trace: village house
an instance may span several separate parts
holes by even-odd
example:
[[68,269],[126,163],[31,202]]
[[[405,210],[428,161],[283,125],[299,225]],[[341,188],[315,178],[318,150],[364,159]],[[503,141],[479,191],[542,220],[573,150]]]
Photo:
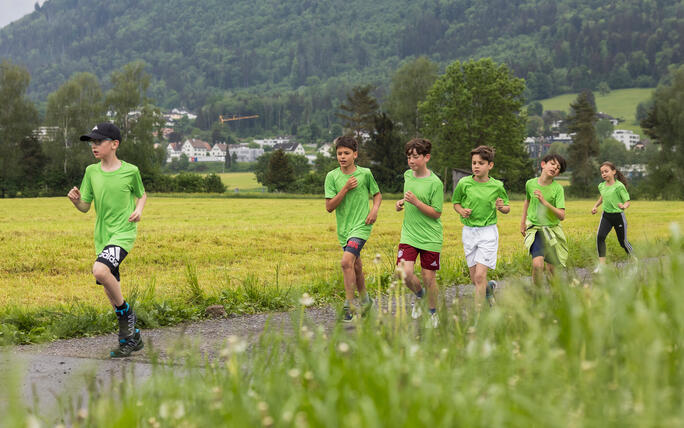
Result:
[[316,151],[326,157],[332,157],[331,151],[332,149],[332,144],[330,143],[325,143]]
[[611,137],[620,142],[625,146],[627,150],[632,150],[636,145],[640,143],[640,136],[632,131],[631,130],[615,129],[612,134]]
[[237,162],[255,162],[257,158],[264,154],[264,150],[261,148],[249,148],[247,144],[235,144],[233,145],[229,145],[228,148],[231,156],[235,153]]
[[280,144],[289,143],[290,141],[290,137],[283,137],[279,136],[277,137],[270,138],[264,139],[257,139],[253,140],[253,142],[263,148],[265,146],[273,147],[276,145]]
[[292,154],[305,156],[306,153],[301,143],[294,142],[287,143],[277,144],[273,146],[274,150],[281,150],[288,154]]

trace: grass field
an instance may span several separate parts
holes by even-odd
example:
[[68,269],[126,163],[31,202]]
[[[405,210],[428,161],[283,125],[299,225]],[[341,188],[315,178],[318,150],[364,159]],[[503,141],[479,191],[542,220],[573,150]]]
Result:
[[[594,93],[597,106],[597,110],[611,115],[616,118],[622,118],[626,121],[619,124],[617,128],[624,129],[628,129],[641,134],[641,129],[639,125],[636,121],[636,108],[639,103],[649,99],[654,89],[652,88],[632,88],[615,90],[604,96],[600,95],[596,90]],[[547,99],[540,100],[545,110],[560,110],[568,112],[570,104],[576,100],[578,94],[566,94]]]
[[218,173],[223,183],[227,188],[227,192],[234,191],[236,188],[242,191],[259,189],[263,187],[262,185],[257,182],[255,174],[252,172],[235,172],[231,173]]
[[[301,199],[156,198],[152,194],[146,206],[135,247],[121,266],[124,290],[153,288],[157,298],[181,297],[187,293],[188,273],[196,270],[196,284],[207,294],[243,287],[246,283],[270,287],[336,287],[340,280],[339,262],[341,251],[337,242],[335,215],[325,212],[323,200]],[[75,303],[107,308],[101,288],[94,284],[90,271],[95,255],[92,242],[94,213],[82,214],[75,210],[66,198],[1,199],[0,202],[0,307],[44,308],[64,303]],[[671,222],[684,222],[684,202],[636,201],[628,211],[629,238],[638,252],[646,242],[664,238]],[[382,205],[378,221],[364,250],[366,262],[379,253],[383,263],[378,267],[367,263],[369,275],[392,273],[403,214],[393,211],[393,201],[387,200]],[[594,201],[568,201],[567,218],[563,225],[573,247],[572,262],[576,264],[593,264],[594,236],[599,217],[589,214]],[[521,202],[513,201],[510,215],[500,215],[500,275],[527,272],[527,263],[519,232]],[[445,243],[442,255],[442,282],[467,281],[460,237],[461,225],[454,211],[448,208],[443,216]],[[612,234],[608,241],[611,256],[622,256],[622,250],[616,251],[616,241]]]

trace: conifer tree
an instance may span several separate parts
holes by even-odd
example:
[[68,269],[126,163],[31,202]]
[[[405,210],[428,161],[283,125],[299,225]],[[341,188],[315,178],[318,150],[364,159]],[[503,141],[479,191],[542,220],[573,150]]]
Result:
[[568,168],[572,171],[570,192],[578,196],[590,196],[594,191],[596,172],[598,168],[597,157],[599,153],[599,145],[595,125],[597,121],[597,117],[594,97],[592,92],[588,90],[583,90],[571,105],[571,112],[567,119],[568,131],[575,134],[572,137],[573,141],[569,148]]

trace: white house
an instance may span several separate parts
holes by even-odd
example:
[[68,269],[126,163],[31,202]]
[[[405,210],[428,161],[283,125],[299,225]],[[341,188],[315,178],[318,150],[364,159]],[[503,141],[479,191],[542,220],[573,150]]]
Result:
[[170,143],[167,147],[167,160],[166,158],[167,163],[171,162],[174,159],[179,159],[183,152],[182,149],[183,144],[181,143]]
[[331,151],[332,147],[332,143],[325,143],[316,151],[326,157],[332,157]]
[[228,149],[231,156],[235,153],[237,162],[255,162],[257,158],[264,154],[264,150],[261,148],[249,148],[247,144],[236,144],[234,145],[229,145]]
[[626,149],[630,150],[640,142],[640,136],[632,131],[628,130],[617,129],[613,131],[611,136],[618,141],[625,145]]
[[276,150],[282,150],[286,153],[291,154],[300,155],[304,156],[306,153],[301,143],[293,142],[288,143],[277,144],[273,147],[275,151]]
[[266,146],[273,147],[278,144],[290,143],[290,137],[281,137],[280,136],[276,137],[263,139],[258,139],[252,140],[261,147]]
[[204,158],[208,157],[211,150],[211,146],[205,141],[197,139],[188,139],[183,143],[182,148],[182,152],[189,158],[191,162],[195,162],[200,161],[200,158]]

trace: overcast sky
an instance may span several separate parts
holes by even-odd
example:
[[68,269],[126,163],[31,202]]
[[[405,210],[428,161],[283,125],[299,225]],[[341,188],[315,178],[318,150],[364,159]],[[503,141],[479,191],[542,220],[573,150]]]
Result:
[[[0,0],[0,27],[3,27],[9,23],[16,20],[33,11],[36,0]],[[39,3],[42,4],[45,0],[40,0]]]

